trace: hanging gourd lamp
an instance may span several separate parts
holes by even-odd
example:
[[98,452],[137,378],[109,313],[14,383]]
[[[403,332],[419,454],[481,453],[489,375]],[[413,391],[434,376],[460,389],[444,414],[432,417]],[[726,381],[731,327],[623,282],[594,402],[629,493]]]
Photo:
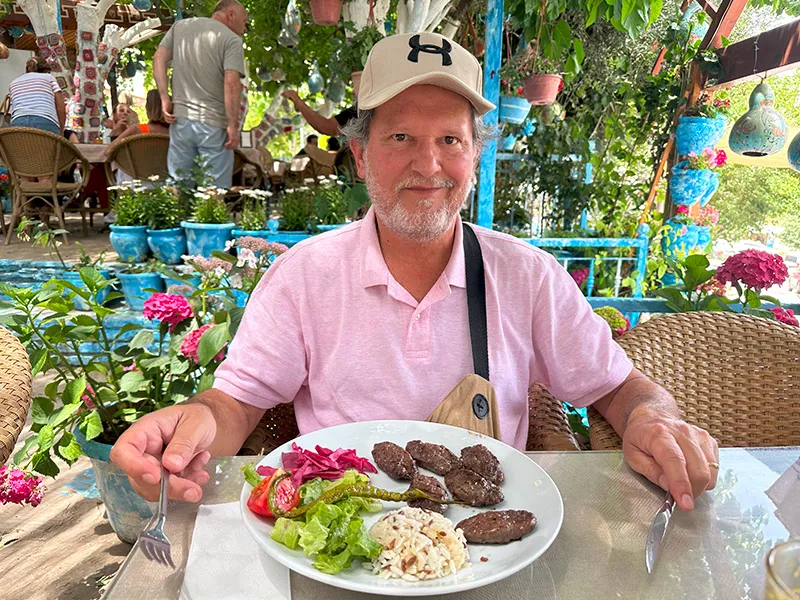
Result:
[[800,172],[800,131],[793,139],[790,144],[787,153],[788,162],[793,169]]
[[788,128],[785,119],[774,108],[774,94],[770,86],[762,81],[753,91],[750,96],[749,103],[750,109],[735,122],[729,137],[729,145],[732,151],[746,156],[761,157],[774,154],[781,150],[787,140]]

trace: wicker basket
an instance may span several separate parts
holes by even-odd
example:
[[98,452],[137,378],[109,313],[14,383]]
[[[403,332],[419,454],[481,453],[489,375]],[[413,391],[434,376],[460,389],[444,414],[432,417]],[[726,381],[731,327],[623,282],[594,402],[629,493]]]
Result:
[[32,374],[31,367],[26,350],[15,336],[8,330],[0,327],[0,465],[7,461],[24,426],[31,403],[32,391]]

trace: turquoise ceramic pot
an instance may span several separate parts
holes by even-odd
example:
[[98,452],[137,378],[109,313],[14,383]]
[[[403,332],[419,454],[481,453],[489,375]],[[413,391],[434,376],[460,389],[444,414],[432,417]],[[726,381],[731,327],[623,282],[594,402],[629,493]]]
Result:
[[73,433],[85,454],[90,458],[97,486],[106,510],[106,515],[113,530],[122,541],[132,544],[136,542],[138,536],[152,517],[157,507],[155,503],[148,502],[139,496],[130,485],[127,475],[109,460],[112,445],[91,440],[87,441],[84,435],[77,428]]
[[502,95],[500,98],[499,115],[499,121],[515,124],[522,124],[526,119],[531,108],[530,102],[526,99],[522,97],[518,97]]
[[710,170],[687,169],[688,161],[682,161],[673,168],[670,177],[670,192],[673,203],[680,205],[691,206],[699,202],[701,206],[705,206],[719,187],[719,179],[718,174]]
[[155,256],[157,258],[166,264],[172,265],[182,263],[182,256],[186,254],[187,250],[187,246],[185,233],[183,227],[178,227],[162,230],[147,230],[147,239],[149,247]]
[[770,86],[765,83],[760,83],[752,92],[749,101],[750,110],[737,120],[732,129],[729,138],[729,145],[732,151],[747,156],[760,157],[774,154],[781,150],[787,140],[788,134],[788,127],[784,118],[774,108],[774,94]]
[[723,136],[726,125],[725,119],[721,117],[713,118],[680,116],[676,131],[676,143],[679,154],[686,156],[691,153],[700,154],[706,148],[714,148]]
[[788,161],[791,167],[795,170],[800,172],[800,133],[798,133],[791,142],[789,147],[787,151],[787,155]]
[[125,298],[131,310],[142,311],[144,302],[155,292],[145,290],[153,290],[156,292],[164,292],[164,282],[160,273],[118,273],[117,276],[121,284]]
[[280,231],[276,233],[270,232],[267,239],[271,242],[284,244],[288,247],[292,247],[299,242],[312,237],[312,236],[304,231]]
[[253,237],[257,238],[268,239],[270,232],[269,230],[250,230],[232,229],[232,239],[238,239],[244,237]]
[[110,236],[110,241],[115,250],[119,254],[120,261],[130,263],[139,263],[144,262],[147,258],[149,253],[149,249],[147,241],[147,226],[122,226],[110,224],[111,233]]
[[[88,291],[88,289],[82,280],[78,271],[64,271],[60,278],[73,284],[78,287]],[[88,303],[76,295],[73,300],[77,310],[86,311],[90,310]],[[99,304],[103,304],[108,296],[111,287],[109,286],[99,291],[95,299]],[[106,269],[99,269],[98,272],[106,279],[110,279],[111,275],[110,271]]]
[[231,239],[232,231],[235,227],[235,223],[213,224],[208,224],[188,222],[182,222],[181,225],[185,230],[189,255],[200,255],[207,258],[211,257],[213,250],[225,251],[225,243]]

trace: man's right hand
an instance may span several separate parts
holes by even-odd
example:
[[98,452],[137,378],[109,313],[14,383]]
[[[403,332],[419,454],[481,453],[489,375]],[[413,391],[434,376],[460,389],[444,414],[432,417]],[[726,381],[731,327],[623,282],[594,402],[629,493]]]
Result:
[[295,106],[297,109],[298,104],[301,100],[298,94],[295,90],[286,90],[281,93],[282,97],[289,99]]
[[166,96],[161,98],[162,106],[162,111],[164,115],[165,120],[169,123],[176,123],[176,118],[174,115],[173,103],[170,96]]
[[226,130],[227,136],[227,140],[224,146],[225,148],[230,150],[234,150],[238,148],[240,144],[240,132],[238,126],[234,125],[235,126],[228,126]]
[[170,473],[169,490],[170,499],[198,502],[202,496],[202,487],[210,478],[204,468],[211,456],[208,450],[216,436],[217,426],[211,409],[200,403],[190,403],[171,406],[146,415],[140,419],[121,435],[111,450],[110,460],[126,473],[132,486],[137,493],[148,501],[158,501],[162,463]]

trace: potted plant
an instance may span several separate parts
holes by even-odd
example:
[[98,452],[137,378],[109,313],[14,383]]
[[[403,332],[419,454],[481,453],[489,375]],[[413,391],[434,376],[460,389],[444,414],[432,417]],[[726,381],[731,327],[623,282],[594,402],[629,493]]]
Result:
[[149,248],[147,242],[147,214],[146,210],[147,198],[146,194],[148,190],[142,182],[137,180],[133,180],[117,186],[110,186],[108,190],[117,190],[118,194],[117,198],[113,203],[113,209],[116,215],[114,224],[110,225],[111,232],[110,237],[111,244],[118,253],[121,262],[136,263],[145,261],[149,254]]
[[[59,249],[61,243],[57,238],[66,230],[53,230],[38,221],[33,221],[23,218],[17,228],[17,236],[24,241],[31,241],[33,245],[37,245],[49,249],[51,253],[55,253],[64,270],[61,276],[64,280],[70,283],[71,289],[70,295],[78,310],[87,311],[91,308],[85,299],[89,291],[82,279],[79,272],[81,268],[91,267],[107,280],[111,280],[111,270],[103,268],[106,252],[101,252],[94,260],[90,257],[81,243],[76,240],[75,244],[79,247],[80,257],[75,264],[67,265]],[[102,286],[94,300],[99,304],[104,304],[109,298],[110,286]]]
[[271,192],[260,190],[241,190],[240,195],[244,197],[244,203],[242,212],[237,228],[232,230],[232,236],[234,240],[246,236],[267,238],[268,234],[267,221],[267,198],[273,196]]
[[193,193],[192,212],[192,220],[180,222],[182,227],[186,230],[188,254],[210,257],[214,250],[223,250],[227,241],[231,239],[231,233],[235,225],[231,220],[224,199],[227,190],[211,187],[200,187]]
[[325,26],[333,26],[337,24],[340,18],[342,5],[342,0],[309,0],[311,10],[312,18],[315,24]]
[[312,199],[313,211],[313,220],[318,231],[326,231],[338,228],[347,223],[347,216],[353,212],[349,208],[346,198],[344,181],[339,179],[336,175],[318,176],[319,182]]
[[[93,299],[109,283],[94,269],[82,268],[79,273],[91,292],[88,298],[92,311],[75,318],[72,301],[62,295],[70,290],[65,281],[55,280],[36,290],[0,283],[0,289],[12,300],[14,313],[20,317],[6,323],[24,344],[30,356],[35,375],[44,374],[50,381],[41,396],[34,398],[31,412],[32,432],[11,461],[25,473],[56,477],[61,467],[53,460],[56,456],[71,466],[83,453],[91,457],[95,478],[112,528],[123,541],[133,543],[151,516],[152,505],[140,498],[131,487],[125,474],[109,461],[110,448],[130,425],[143,416],[160,408],[184,401],[196,393],[212,387],[215,370],[224,357],[225,349],[234,329],[230,312],[212,311],[201,313],[183,297],[157,293],[146,301],[142,318],[121,328],[114,334],[115,311],[99,306]],[[48,328],[39,327],[44,317],[48,319]],[[33,500],[41,502],[41,492]]]
[[725,151],[706,148],[700,154],[690,153],[686,159],[676,164],[673,168],[669,179],[671,200],[676,204],[690,206],[700,202],[700,206],[705,206],[718,188],[719,184],[718,174],[712,170],[724,165],[727,159]]
[[156,177],[152,181],[152,189],[142,193],[145,198],[145,212],[148,226],[147,233],[148,246],[158,260],[170,265],[181,263],[181,258],[187,251],[186,237],[183,229],[180,225],[183,213],[180,200],[175,189],[167,186]]
[[304,180],[305,185],[293,188],[289,188],[284,191],[281,206],[282,215],[279,221],[277,232],[270,231],[267,237],[268,241],[283,243],[290,247],[308,237],[309,222],[312,216],[314,192],[309,185],[313,185],[313,179]]
[[713,99],[706,93],[701,93],[695,106],[687,107],[679,117],[679,122],[676,128],[676,143],[679,155],[686,156],[692,153],[699,154],[706,148],[713,148],[720,140],[725,130],[727,119],[730,115],[731,102],[724,91],[716,92]]
[[143,264],[132,264],[125,269],[118,272],[117,276],[120,282],[126,302],[131,310],[138,311],[143,310],[144,302],[152,292],[164,292],[164,282],[161,275],[164,265],[160,261],[152,260]]
[[11,214],[12,210],[11,196],[10,179],[6,167],[0,166],[0,200],[3,212]]
[[[330,68],[344,79],[351,78],[355,91],[360,84],[360,78],[369,53],[374,45],[384,37],[384,33],[376,26],[369,26],[354,32],[345,44],[336,51],[332,57]],[[344,25],[348,35],[354,31],[354,26],[349,22]]]

